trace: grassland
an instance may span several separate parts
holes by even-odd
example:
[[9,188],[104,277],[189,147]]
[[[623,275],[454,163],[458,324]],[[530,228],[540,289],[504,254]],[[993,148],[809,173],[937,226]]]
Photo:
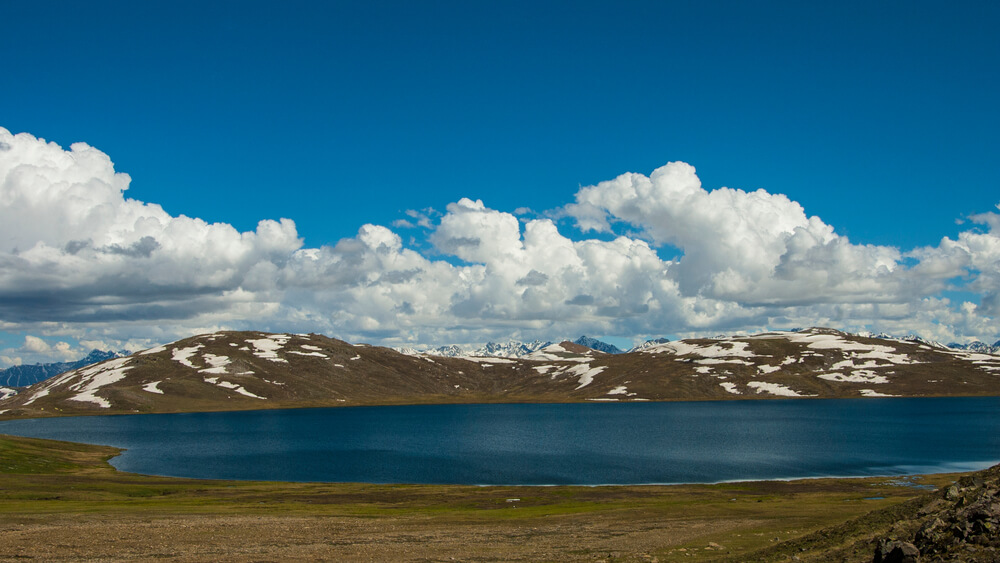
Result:
[[228,561],[326,560],[471,561],[515,560],[530,561],[787,561],[793,555],[803,560],[827,561],[838,548],[844,561],[868,551],[863,541],[892,527],[894,511],[907,510],[905,502],[922,494],[911,482],[940,486],[955,480],[955,475],[924,476],[902,484],[886,478],[753,482],[707,485],[608,487],[486,487],[300,483],[195,480],[155,477],[118,472],[106,462],[118,452],[113,448],[4,436],[0,436],[0,560],[99,559],[103,560]]

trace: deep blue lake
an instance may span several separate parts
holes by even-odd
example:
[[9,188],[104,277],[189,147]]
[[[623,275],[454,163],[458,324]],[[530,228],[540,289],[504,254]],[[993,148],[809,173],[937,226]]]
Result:
[[600,404],[527,404],[398,406],[60,418],[0,422],[0,433],[117,446],[128,450],[111,461],[120,470],[147,474],[197,478],[382,483],[516,484],[624,484],[708,482],[836,476],[892,475],[981,469],[1000,461],[1000,397],[830,400],[789,400]]

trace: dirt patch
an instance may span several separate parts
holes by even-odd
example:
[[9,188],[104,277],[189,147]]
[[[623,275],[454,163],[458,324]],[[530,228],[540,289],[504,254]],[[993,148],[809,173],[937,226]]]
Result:
[[169,561],[301,561],[306,560],[383,561],[566,561],[603,559],[609,555],[626,560],[650,560],[661,546],[682,543],[706,535],[754,524],[749,521],[623,521],[617,518],[567,517],[547,521],[457,524],[416,517],[347,518],[339,517],[211,516],[147,518],[69,515],[44,521],[2,525],[0,529],[0,560],[98,559],[108,561],[160,560]]

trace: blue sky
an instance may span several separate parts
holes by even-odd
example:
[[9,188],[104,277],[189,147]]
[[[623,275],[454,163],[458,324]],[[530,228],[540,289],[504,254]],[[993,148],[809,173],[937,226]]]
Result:
[[[0,127],[56,143],[66,151],[77,141],[96,147],[132,178],[124,197],[162,206],[165,213],[232,225],[238,232],[253,232],[261,220],[292,219],[302,251],[353,240],[365,223],[388,228],[425,259],[460,266],[490,263],[485,257],[455,252],[438,228],[451,203],[482,200],[484,213],[515,213],[525,221],[549,219],[569,241],[610,240],[621,234],[646,242],[665,263],[696,252],[676,242],[687,237],[650,218],[598,205],[612,220],[605,232],[588,231],[568,207],[582,190],[632,171],[646,176],[671,161],[690,163],[706,192],[725,187],[783,195],[855,246],[870,245],[908,252],[959,237],[964,232],[993,233],[981,214],[995,212],[1000,196],[998,81],[1000,7],[990,2],[841,2],[826,6],[805,2],[287,2],[7,2]],[[998,337],[981,299],[991,297],[992,253],[982,251],[961,266],[936,254],[935,269],[951,263],[952,286],[893,280],[894,289],[869,302],[867,313],[830,309],[860,307],[872,289],[816,291],[825,310],[788,312],[809,299],[780,303],[782,312],[756,310],[777,302],[771,294],[744,301],[719,288],[680,283],[682,298],[710,298],[713,311],[735,302],[741,313],[678,321],[669,308],[640,324],[622,323],[609,306],[583,314],[553,311],[548,326],[479,297],[476,313],[451,301],[454,317],[431,332],[379,322],[330,321],[332,301],[303,296],[318,287],[284,284],[266,301],[285,311],[260,321],[265,328],[311,330],[396,344],[533,335],[551,330],[624,338],[753,329],[812,318],[853,327],[919,330],[957,338]],[[201,328],[248,326],[251,315],[219,307],[219,317],[195,316],[192,297],[237,290],[253,293],[244,278],[209,287],[150,282],[184,294],[187,314],[160,302],[154,312],[92,313],[106,302],[132,303],[135,298],[109,290],[87,293],[88,313],[70,311],[66,287],[30,297],[54,312],[37,316],[0,307],[6,358],[32,359],[24,339],[31,334],[53,344],[151,342]],[[917,321],[922,298],[953,300],[945,309],[961,314],[960,300],[981,307],[976,321],[937,315]],[[883,258],[867,263],[872,269],[889,259],[905,269],[925,258]],[[422,212],[429,227],[408,228],[398,221],[418,222],[407,211]],[[0,303],[27,299],[16,287],[0,295]],[[897,308],[889,315],[870,310],[874,303]]]

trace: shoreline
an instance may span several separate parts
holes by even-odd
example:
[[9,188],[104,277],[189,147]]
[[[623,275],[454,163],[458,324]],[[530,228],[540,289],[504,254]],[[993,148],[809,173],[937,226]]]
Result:
[[863,401],[867,402],[886,400],[968,398],[1000,398],[1000,393],[940,394],[869,396],[822,396],[808,395],[793,397],[773,395],[736,395],[721,397],[672,397],[656,399],[605,400],[581,399],[553,400],[549,397],[539,400],[521,398],[490,400],[480,397],[469,400],[439,401],[440,397],[428,401],[412,400],[359,402],[331,401],[278,402],[267,404],[240,404],[222,408],[205,408],[194,410],[167,410],[104,412],[91,409],[70,412],[37,410],[26,416],[9,414],[12,409],[0,410],[0,423],[13,420],[32,420],[73,417],[187,414],[324,409],[336,408],[341,409],[386,407],[425,407],[459,405],[469,406],[510,405],[561,405],[565,404],[584,405],[644,405],[686,403],[727,403],[771,401],[777,402],[820,401]]
[[[149,476],[119,471],[107,462],[119,449],[47,440],[0,436],[0,562],[30,556],[43,559],[131,561],[155,558],[171,561],[324,560],[375,560],[588,561],[611,559],[629,561],[785,561],[792,553],[808,561],[823,561],[830,550],[844,548],[843,541],[832,542],[823,530],[848,523],[858,542],[898,520],[896,514],[930,493],[880,477],[849,479],[821,478],[786,481],[750,481],[713,484],[609,486],[514,486],[422,485],[211,480]],[[912,478],[921,485],[942,488],[957,480],[961,474],[932,474]],[[780,558],[759,558],[755,554],[779,548]]]

